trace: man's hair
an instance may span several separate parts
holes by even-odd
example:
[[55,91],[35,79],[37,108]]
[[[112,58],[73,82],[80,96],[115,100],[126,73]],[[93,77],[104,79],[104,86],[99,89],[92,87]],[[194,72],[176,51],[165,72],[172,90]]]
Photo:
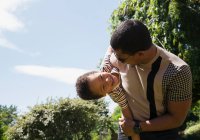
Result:
[[110,44],[113,49],[116,50],[120,49],[123,52],[129,54],[133,54],[139,51],[141,51],[146,50],[150,48],[152,44],[152,40],[148,29],[143,23],[137,20],[132,20],[128,19],[130,20],[126,20],[119,25],[113,33],[111,37]]
[[97,71],[91,71],[89,72],[88,72],[78,77],[77,81],[76,82],[76,90],[79,97],[85,100],[89,100],[98,99],[102,97],[102,96],[99,95],[91,91],[90,86],[89,88],[88,76],[92,75],[93,74],[97,73]]

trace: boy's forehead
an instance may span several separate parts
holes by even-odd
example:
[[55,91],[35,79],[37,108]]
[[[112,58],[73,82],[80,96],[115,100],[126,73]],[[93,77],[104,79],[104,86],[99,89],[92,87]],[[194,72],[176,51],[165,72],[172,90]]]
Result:
[[96,77],[94,76],[98,74],[98,72],[94,73],[90,73],[92,74],[88,75],[88,77]]
[[94,73],[90,75],[90,77],[97,78],[99,74],[99,72],[95,73]]
[[91,81],[91,85],[93,82],[95,85],[95,81],[98,81],[100,73],[98,72],[96,73],[94,73],[88,76],[89,80],[90,83]]
[[89,76],[90,81],[89,79],[89,85],[92,91],[95,93],[101,94],[101,83],[102,85],[100,78],[100,76],[101,72],[96,72],[98,73],[94,73]]
[[93,77],[98,78],[102,72],[96,72],[98,73],[94,73],[93,76]]

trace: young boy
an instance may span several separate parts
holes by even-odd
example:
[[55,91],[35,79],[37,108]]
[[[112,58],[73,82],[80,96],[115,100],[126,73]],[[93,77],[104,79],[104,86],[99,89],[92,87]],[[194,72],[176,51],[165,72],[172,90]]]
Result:
[[[128,106],[128,103],[126,98],[125,91],[124,92],[123,88],[118,88],[123,86],[121,84],[120,75],[118,70],[116,67],[112,66],[109,60],[111,55],[106,55],[105,61],[103,63],[103,67],[100,69],[103,71],[92,71],[84,74],[80,76],[77,80],[76,85],[76,89],[79,96],[80,97],[85,100],[89,100],[98,99],[107,95],[108,94],[114,102],[119,103],[117,104],[121,107],[123,116],[124,117],[128,119],[133,119],[133,117],[130,110]],[[140,140],[139,135],[134,135],[130,137],[133,139],[131,140]]]

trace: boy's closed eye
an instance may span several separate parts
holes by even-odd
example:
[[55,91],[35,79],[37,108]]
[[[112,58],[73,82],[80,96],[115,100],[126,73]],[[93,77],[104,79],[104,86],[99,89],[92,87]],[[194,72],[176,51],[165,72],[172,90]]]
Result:
[[102,85],[102,91],[105,92],[106,91],[106,87],[104,83],[104,80],[102,74],[100,74],[100,77]]

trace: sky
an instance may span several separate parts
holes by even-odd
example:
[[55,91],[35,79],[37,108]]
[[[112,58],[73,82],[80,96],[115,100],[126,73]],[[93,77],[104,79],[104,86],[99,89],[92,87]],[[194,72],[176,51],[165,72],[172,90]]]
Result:
[[[108,28],[110,24],[109,19],[114,9],[116,9],[120,3],[120,0],[48,0],[0,0],[0,104],[9,106],[13,105],[17,106],[19,112],[24,112],[28,111],[28,108],[37,104],[45,103],[50,98],[57,99],[61,97],[64,98],[73,98],[77,97],[75,86],[76,78],[80,75],[88,71],[96,69],[104,55],[109,44],[110,35]],[[109,108],[112,111],[116,104],[112,102],[110,98],[105,99],[110,102]]]

